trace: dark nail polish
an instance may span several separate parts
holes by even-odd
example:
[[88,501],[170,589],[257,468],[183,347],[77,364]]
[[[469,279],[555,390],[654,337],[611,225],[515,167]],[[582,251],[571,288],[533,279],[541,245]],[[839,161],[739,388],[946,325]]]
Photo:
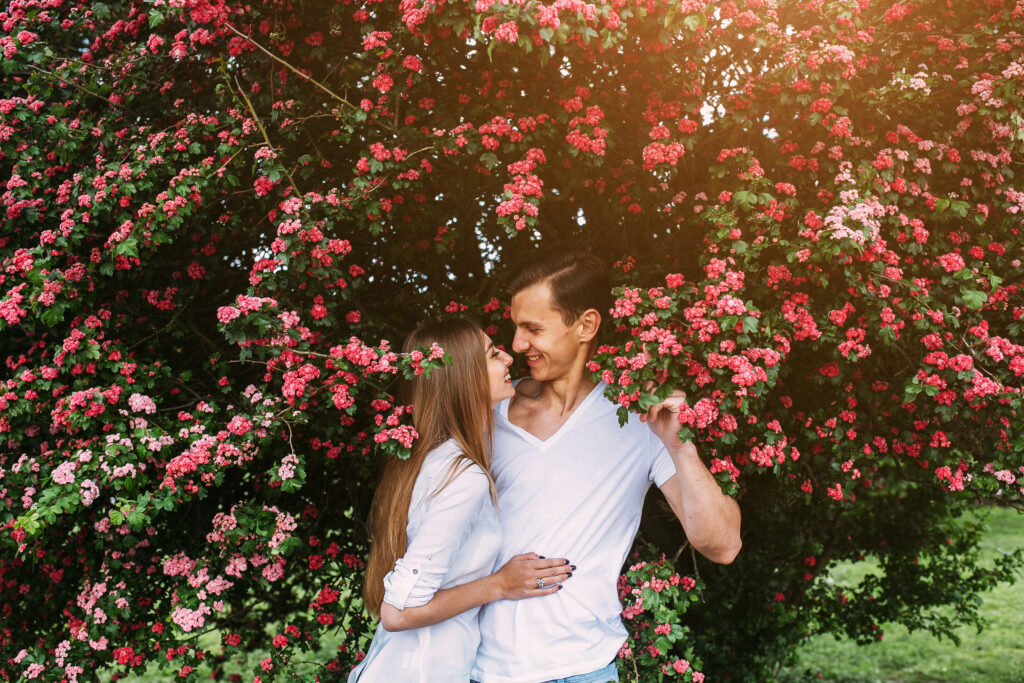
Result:
[[544,556],[538,556],[540,560],[541,559],[546,559],[546,557]]
[[572,572],[570,572],[567,574],[567,578],[573,576]]
[[558,585],[557,590],[561,590],[563,587],[562,585]]
[[572,570],[576,570],[577,569],[576,565],[570,565],[570,569]]
[[571,563],[567,560],[565,560],[565,564],[567,565]]

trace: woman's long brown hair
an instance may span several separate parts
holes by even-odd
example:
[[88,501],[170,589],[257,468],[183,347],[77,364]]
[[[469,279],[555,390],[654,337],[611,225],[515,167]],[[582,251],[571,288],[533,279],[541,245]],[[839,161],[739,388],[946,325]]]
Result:
[[[436,495],[470,464],[476,464],[489,476],[488,457],[493,421],[482,329],[467,320],[456,319],[422,325],[406,339],[403,350],[407,352],[436,343],[450,355],[452,364],[432,371],[428,379],[420,375],[405,383],[403,400],[413,406],[413,423],[418,435],[412,446],[410,457],[405,460],[389,455],[372,503],[369,521],[371,548],[363,586],[364,604],[369,612],[378,616],[384,594],[384,578],[406,551],[407,540],[406,529],[413,488],[426,454],[449,439],[454,439],[462,452],[453,464],[443,484],[430,494]],[[492,499],[495,492],[491,483]]]

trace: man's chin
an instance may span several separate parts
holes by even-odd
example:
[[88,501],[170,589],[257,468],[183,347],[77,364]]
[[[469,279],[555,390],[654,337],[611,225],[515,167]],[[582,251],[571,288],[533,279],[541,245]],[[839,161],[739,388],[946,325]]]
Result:
[[550,382],[558,376],[548,370],[542,369],[531,369],[529,377],[534,381],[540,383]]

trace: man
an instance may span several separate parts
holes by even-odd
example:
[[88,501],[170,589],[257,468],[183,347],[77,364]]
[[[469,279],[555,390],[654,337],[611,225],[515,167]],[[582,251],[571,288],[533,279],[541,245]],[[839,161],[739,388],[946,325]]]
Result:
[[528,601],[502,601],[489,604],[481,612],[481,644],[474,669],[474,680],[484,683],[537,683],[556,680],[574,683],[618,680],[614,660],[628,633],[621,622],[616,581],[638,528],[644,499],[651,482],[659,486],[684,529],[692,546],[713,562],[730,563],[740,550],[740,511],[735,501],[723,493],[691,444],[678,441],[678,412],[685,399],[681,391],[619,428],[615,406],[602,395],[605,384],[592,381],[584,366],[596,350],[599,327],[610,307],[608,273],[596,257],[581,252],[548,257],[524,269],[512,283],[511,317],[516,326],[512,350],[525,356],[532,376],[517,383],[515,396],[496,407],[492,471],[498,494],[498,512],[503,534],[499,566],[527,547],[547,557],[567,557],[577,567],[558,593]]

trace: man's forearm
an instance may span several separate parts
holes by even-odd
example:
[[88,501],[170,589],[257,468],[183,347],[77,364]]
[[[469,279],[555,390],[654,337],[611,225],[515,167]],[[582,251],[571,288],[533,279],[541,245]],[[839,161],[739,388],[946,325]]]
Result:
[[683,525],[688,539],[693,546],[710,560],[720,563],[728,563],[733,560],[741,547],[740,532],[741,517],[739,507],[733,498],[723,493],[718,483],[700,458],[695,447],[691,442],[681,443],[677,440],[669,450],[676,469],[680,509],[672,506]]

